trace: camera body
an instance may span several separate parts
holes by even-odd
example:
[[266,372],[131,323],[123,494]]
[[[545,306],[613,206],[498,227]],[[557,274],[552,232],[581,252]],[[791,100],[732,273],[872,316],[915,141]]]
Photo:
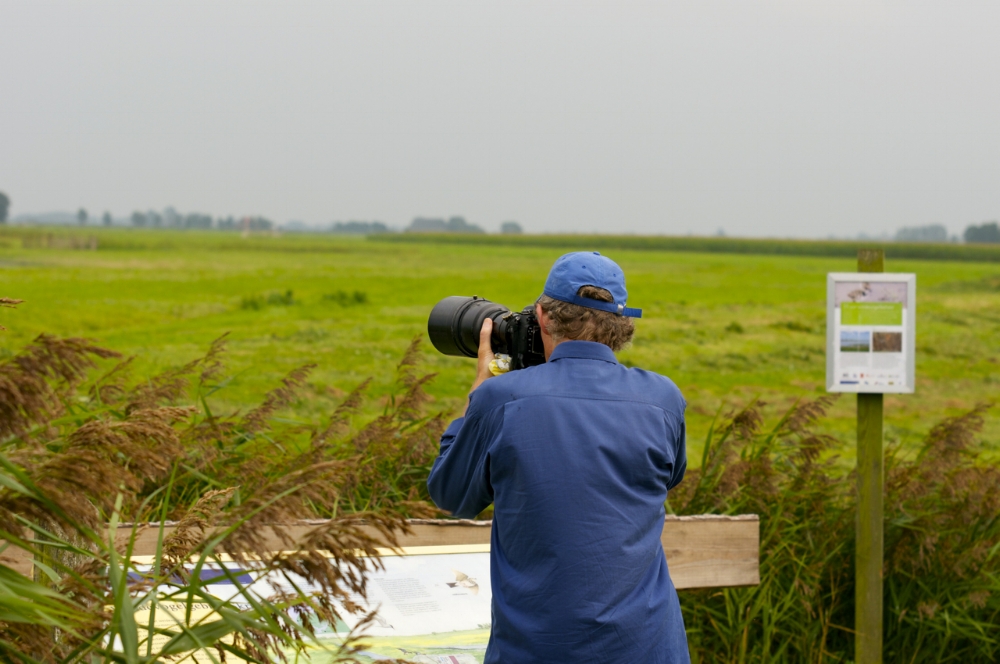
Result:
[[428,320],[428,332],[431,342],[438,351],[446,355],[472,357],[477,357],[480,332],[485,318],[493,320],[491,344],[494,353],[509,355],[512,370],[545,363],[540,327],[533,306],[529,305],[519,312],[512,311],[506,307],[478,297],[450,296],[440,301],[432,310]]

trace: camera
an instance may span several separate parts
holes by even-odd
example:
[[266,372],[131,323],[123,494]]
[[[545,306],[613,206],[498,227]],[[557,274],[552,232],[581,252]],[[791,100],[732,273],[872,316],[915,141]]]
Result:
[[477,357],[480,332],[485,318],[493,319],[491,342],[493,353],[510,355],[510,369],[515,370],[544,363],[545,359],[540,329],[533,305],[529,305],[519,312],[515,312],[504,306],[479,297],[451,296],[443,299],[432,309],[428,322],[428,333],[432,344],[442,354],[454,356]]

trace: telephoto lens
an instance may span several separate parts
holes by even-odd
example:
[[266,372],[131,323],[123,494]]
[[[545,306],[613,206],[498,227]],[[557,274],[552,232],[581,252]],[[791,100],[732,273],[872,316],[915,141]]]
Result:
[[495,352],[506,352],[506,342],[500,335],[499,318],[510,312],[508,308],[478,297],[452,296],[443,299],[433,308],[428,320],[428,333],[433,346],[442,354],[456,356],[477,357],[480,333],[484,320],[488,317],[494,320],[494,325],[491,344]]

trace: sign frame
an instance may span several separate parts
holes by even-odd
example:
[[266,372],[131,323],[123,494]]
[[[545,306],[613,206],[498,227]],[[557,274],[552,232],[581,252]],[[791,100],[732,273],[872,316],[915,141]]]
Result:
[[[916,275],[912,273],[884,273],[859,272],[855,273],[827,273],[827,319],[826,388],[828,392],[870,394],[894,393],[899,394],[913,394],[915,389],[916,312]],[[861,328],[884,327],[899,328],[902,333],[901,343],[903,378],[901,382],[894,381],[890,384],[877,380],[869,384],[863,379],[850,383],[843,383],[838,380],[838,360],[842,352],[839,345],[836,293],[838,284],[860,282],[877,284],[896,283],[905,284],[906,299],[902,308],[904,314],[901,326],[887,326],[876,323],[858,324]]]

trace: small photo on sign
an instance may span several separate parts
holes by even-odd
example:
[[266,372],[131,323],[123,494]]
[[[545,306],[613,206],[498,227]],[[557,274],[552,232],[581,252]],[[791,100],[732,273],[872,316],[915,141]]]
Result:
[[902,352],[902,333],[898,332],[874,332],[872,342],[873,352],[890,352],[897,353]]
[[841,352],[869,352],[871,341],[871,332],[867,330],[862,331],[852,330],[841,330],[840,341],[840,348]]

